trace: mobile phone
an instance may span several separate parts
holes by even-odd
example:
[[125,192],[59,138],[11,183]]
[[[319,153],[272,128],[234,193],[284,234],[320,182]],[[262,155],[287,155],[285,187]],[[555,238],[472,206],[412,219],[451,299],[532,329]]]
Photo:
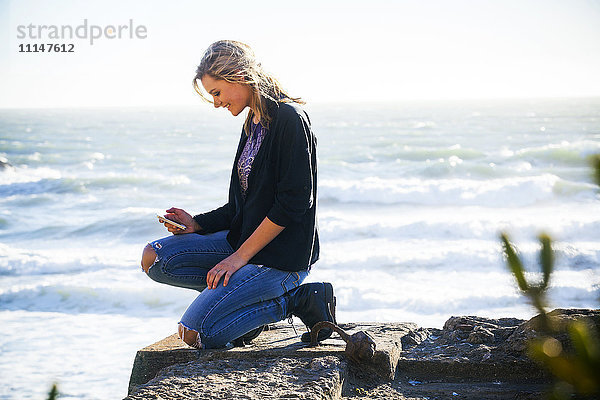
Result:
[[184,230],[188,228],[184,225],[166,218],[158,214],[157,213],[157,217],[160,223],[167,223],[174,226]]

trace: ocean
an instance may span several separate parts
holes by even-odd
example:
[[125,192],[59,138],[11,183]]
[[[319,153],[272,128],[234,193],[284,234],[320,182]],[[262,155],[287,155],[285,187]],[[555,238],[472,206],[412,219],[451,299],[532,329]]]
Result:
[[[557,260],[549,294],[551,306],[598,308],[600,291],[600,191],[592,180],[588,157],[600,153],[600,98],[574,99],[408,102],[373,104],[310,104],[306,106],[318,139],[321,257],[306,281],[332,281],[336,292],[338,321],[411,321],[427,327],[439,327],[452,315],[530,318],[535,312],[518,292],[503,260],[499,232],[507,232],[521,253],[533,279],[539,276],[537,235],[544,231],[552,237]],[[71,109],[0,109],[0,161],[10,164],[0,170],[0,399],[44,399],[53,381],[58,383],[63,399],[107,399],[124,398],[135,353],[139,349],[175,332],[177,322],[196,292],[160,285],[147,278],[138,264],[146,242],[168,234],[154,216],[173,205],[197,214],[225,203],[231,167],[243,120],[201,103],[195,107]]]

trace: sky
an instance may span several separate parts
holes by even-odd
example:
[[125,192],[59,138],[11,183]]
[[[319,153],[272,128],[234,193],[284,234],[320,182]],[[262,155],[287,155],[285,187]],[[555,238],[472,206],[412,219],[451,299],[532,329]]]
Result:
[[[0,0],[0,108],[192,105],[202,102],[192,87],[192,79],[202,54],[209,44],[219,39],[236,39],[250,44],[264,67],[276,76],[292,95],[301,97],[310,102],[384,102],[398,100],[600,96],[600,1],[582,0],[506,0],[496,1],[434,0],[306,1],[300,2],[270,1],[151,1]],[[58,26],[81,27],[86,20],[88,25],[87,38],[50,38],[46,32],[43,38],[18,37],[29,26]],[[129,25],[145,28],[145,37],[100,38],[90,45],[90,25],[103,29],[110,26]],[[74,45],[71,53],[19,52],[19,47],[43,43]]]

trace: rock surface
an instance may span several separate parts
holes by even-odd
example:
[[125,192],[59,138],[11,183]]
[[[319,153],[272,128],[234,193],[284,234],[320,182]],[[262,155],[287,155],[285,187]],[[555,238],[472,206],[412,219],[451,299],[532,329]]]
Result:
[[397,372],[408,380],[435,379],[452,379],[456,381],[483,381],[538,382],[549,379],[548,375],[534,363],[528,359],[524,352],[514,352],[508,353],[504,350],[506,340],[526,321],[512,318],[492,319],[470,316],[452,317],[444,324],[443,329],[429,329],[427,337],[417,345],[405,346],[400,359]]
[[[600,328],[600,314],[599,310],[580,309],[556,309],[548,314],[554,326],[560,333],[553,336],[561,342],[564,349],[572,349],[566,332],[568,324],[576,320],[583,321],[596,327],[596,329]],[[519,326],[499,349],[499,350],[513,355],[522,354],[526,351],[528,341],[539,335],[542,329],[540,321],[540,316],[535,316]]]
[[[550,379],[549,375],[525,356],[527,340],[538,335],[538,322],[535,317],[528,321],[511,318],[498,319],[465,316],[450,318],[442,329],[423,329],[411,323],[371,323],[339,324],[349,334],[363,330],[375,339],[377,354],[370,363],[357,365],[344,356],[345,343],[335,334],[318,347],[309,347],[300,341],[290,326],[284,323],[274,324],[250,345],[240,348],[198,351],[188,347],[174,335],[138,351],[131,376],[128,399],[178,399],[191,398],[214,399],[253,399],[286,398],[309,399],[435,399],[450,398],[473,399],[489,398],[498,399],[532,399],[541,397]],[[563,327],[566,322],[575,318],[584,318],[590,323],[600,327],[600,310],[556,310],[552,313]]]
[[190,362],[171,366],[162,371],[160,375],[143,386],[127,398],[132,400],[161,399],[188,399],[192,398],[213,399],[229,399],[233,398],[260,399],[300,398],[314,400],[340,398],[346,370],[344,361],[335,356],[289,358],[280,357],[249,360],[245,359],[216,359],[203,362]]

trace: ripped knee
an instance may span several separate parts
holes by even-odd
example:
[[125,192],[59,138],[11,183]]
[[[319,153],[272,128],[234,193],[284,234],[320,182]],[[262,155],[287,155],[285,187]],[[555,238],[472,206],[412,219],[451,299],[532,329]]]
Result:
[[149,244],[144,248],[142,256],[141,265],[141,266],[145,273],[148,273],[149,270],[152,265],[156,262],[157,258],[157,254],[153,247]]
[[180,322],[178,325],[178,334],[180,339],[184,341],[188,345],[197,349],[202,349],[202,344],[200,340],[200,337],[198,332],[192,329],[187,327]]

